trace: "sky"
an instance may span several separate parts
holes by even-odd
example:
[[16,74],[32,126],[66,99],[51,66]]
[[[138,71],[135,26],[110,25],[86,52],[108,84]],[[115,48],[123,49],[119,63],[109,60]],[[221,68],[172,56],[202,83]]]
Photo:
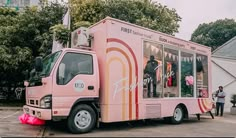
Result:
[[162,4],[162,5],[166,5],[168,8],[172,9],[172,8],[176,9],[177,14],[182,18],[182,21],[178,23],[180,24],[179,33],[176,33],[175,36],[186,40],[190,40],[191,36],[195,29],[197,29],[198,25],[204,23],[208,23],[213,22],[219,19],[223,19],[227,18],[234,19],[236,20],[236,0],[152,0],[158,2]]

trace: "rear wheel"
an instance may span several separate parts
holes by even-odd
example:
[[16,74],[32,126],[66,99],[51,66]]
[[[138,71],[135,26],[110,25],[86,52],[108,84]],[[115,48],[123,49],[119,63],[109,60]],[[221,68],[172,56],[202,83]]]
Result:
[[182,123],[184,115],[184,114],[183,110],[181,106],[177,106],[175,109],[172,117],[170,117],[170,120],[172,124],[178,124]]
[[67,123],[69,131],[73,133],[85,133],[91,131],[94,127],[96,123],[97,119],[96,118],[96,114],[95,112],[90,106],[86,105],[80,105],[76,107],[72,110],[72,111],[69,117],[68,118]]

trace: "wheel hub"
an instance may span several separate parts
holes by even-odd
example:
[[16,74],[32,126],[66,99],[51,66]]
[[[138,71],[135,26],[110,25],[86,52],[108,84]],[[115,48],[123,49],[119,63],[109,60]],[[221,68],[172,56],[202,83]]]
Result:
[[181,110],[182,109],[177,108],[174,113],[174,117],[176,121],[180,121],[182,118],[183,114]]
[[76,126],[77,127],[81,129],[83,129],[87,127],[91,124],[91,114],[87,111],[84,110],[80,111],[75,115],[74,122]]

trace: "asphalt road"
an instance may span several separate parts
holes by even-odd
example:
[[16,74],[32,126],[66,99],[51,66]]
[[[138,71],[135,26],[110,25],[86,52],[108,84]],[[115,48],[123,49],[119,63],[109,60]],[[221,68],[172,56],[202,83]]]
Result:
[[236,137],[236,115],[231,115],[227,113],[222,117],[215,117],[215,119],[211,119],[210,115],[205,115],[201,116],[200,122],[195,116],[191,116],[189,120],[185,120],[182,124],[176,125],[166,124],[162,119],[156,120],[147,121],[145,122],[141,121],[117,123],[101,124],[100,128],[95,128],[92,132],[84,134],[71,134],[67,131],[66,126],[64,122],[50,122],[43,126],[35,126],[20,124],[18,118],[23,112],[19,110],[0,110],[0,136],[16,136],[45,137],[156,137],[190,137],[188,136],[195,137]]
[[41,137],[43,133],[43,131],[45,127],[43,126],[38,126],[22,125],[18,119],[18,118],[23,112],[20,110],[0,110],[0,136],[3,137],[5,136],[10,137],[18,136],[19,137],[30,136],[39,137],[37,136]]

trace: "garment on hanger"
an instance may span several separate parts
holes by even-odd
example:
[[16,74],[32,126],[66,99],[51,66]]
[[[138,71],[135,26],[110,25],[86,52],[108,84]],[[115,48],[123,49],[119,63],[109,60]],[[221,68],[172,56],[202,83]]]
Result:
[[174,63],[172,63],[172,76],[171,74],[172,80],[172,86],[177,86],[177,72],[178,68],[176,64]]
[[204,74],[204,70],[202,61],[197,59],[196,62],[197,72],[203,72]]
[[185,79],[187,87],[188,86],[192,86],[194,84],[194,80],[193,76],[186,76]]

